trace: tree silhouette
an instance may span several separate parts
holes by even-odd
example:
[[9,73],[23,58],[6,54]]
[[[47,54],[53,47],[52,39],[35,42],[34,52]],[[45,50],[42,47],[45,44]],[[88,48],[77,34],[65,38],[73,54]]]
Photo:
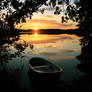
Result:
[[[0,9],[1,13],[2,11],[6,11],[1,14],[0,15],[2,15],[2,18],[0,18],[0,28],[9,29],[14,29],[14,25],[16,22],[16,24],[21,22],[25,22],[26,20],[26,18],[30,18],[30,20],[33,13],[34,12],[36,12],[43,4],[49,6],[54,7],[56,6],[56,8],[55,12],[53,13],[56,14],[61,14],[59,13],[63,11],[58,8],[61,8],[57,6],[56,5],[56,0],[50,0],[48,1],[50,2],[46,2],[49,0],[24,0],[25,1],[17,0],[0,0]],[[84,32],[88,32],[87,33],[91,31],[92,28],[91,27],[92,24],[90,23],[92,19],[92,13],[91,4],[87,1],[89,0],[74,0],[74,4],[70,5],[72,4],[70,4],[71,0],[58,0],[59,1],[58,4],[65,4],[67,5],[66,8],[64,12],[64,16],[62,18],[62,23],[65,22],[67,22],[69,19],[79,23],[78,25],[81,30],[84,30]],[[42,12],[43,13],[44,13],[43,9]]]
[[[37,11],[39,8],[40,7],[44,4],[44,5],[48,6],[55,7],[56,3],[56,0],[22,0],[24,1],[18,0],[0,0],[0,14],[1,12],[0,16],[1,14],[0,21],[0,29],[6,29],[11,30],[9,29],[14,29],[14,25],[16,22],[16,24],[21,22],[25,22],[26,20],[26,18],[30,18],[31,20],[32,13]],[[60,14],[60,11],[58,7],[56,7],[56,14]],[[64,3],[69,4],[69,0],[63,0],[63,2],[66,2]],[[41,12],[44,13],[43,9]]]
[[[12,29],[14,29],[14,23],[16,23],[16,24],[21,22],[25,22],[26,17],[27,18],[31,18],[33,12],[36,12],[39,7],[47,1],[45,0],[24,0],[24,2],[23,2],[19,0],[0,0],[0,9],[2,18],[1,16],[0,21],[0,28],[9,29],[7,30]],[[3,10],[3,14],[2,12]],[[6,24],[6,28],[5,26]]]
[[66,18],[68,18],[74,21],[74,22],[78,22],[79,24],[78,25],[81,30],[86,34],[89,34],[91,32],[92,28],[91,26],[92,26],[91,22],[92,20],[92,7],[89,1],[87,0],[74,0],[75,2],[74,1],[75,5],[69,5],[66,10],[66,13],[64,19],[65,20],[67,21],[68,19]]

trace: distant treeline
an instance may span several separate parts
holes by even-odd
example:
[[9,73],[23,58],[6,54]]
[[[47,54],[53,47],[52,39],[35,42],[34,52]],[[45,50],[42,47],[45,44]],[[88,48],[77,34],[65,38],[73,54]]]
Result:
[[[83,30],[77,29],[70,29],[66,30],[62,29],[44,29],[34,30],[30,29],[28,30],[14,29],[13,31],[9,30],[4,30],[0,31],[0,35],[5,35],[12,34],[10,35],[23,34],[35,34],[33,33],[38,32],[38,34],[55,34],[53,35],[58,34],[75,34],[79,36],[84,36],[85,34]],[[92,33],[92,32],[90,33],[91,35]],[[86,34],[87,34],[87,33],[86,32]]]
[[[80,29],[70,29],[66,30],[60,29],[41,29],[37,31],[40,35],[41,34],[75,34],[79,36],[84,36],[83,30],[82,32]],[[30,34],[34,34],[36,31],[31,29],[29,30],[18,30],[20,34],[26,34],[24,33]]]

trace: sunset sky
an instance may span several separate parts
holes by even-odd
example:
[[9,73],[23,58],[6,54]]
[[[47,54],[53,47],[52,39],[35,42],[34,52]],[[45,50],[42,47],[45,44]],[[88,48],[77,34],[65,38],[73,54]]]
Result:
[[[16,25],[16,28],[25,29],[25,30],[34,29],[76,29],[77,28],[76,25],[77,23],[70,21],[67,23],[62,23],[61,21],[61,17],[64,13],[59,14],[61,15],[56,15],[54,14],[55,8],[56,7],[53,8],[48,6],[48,7],[44,5],[41,7],[40,6],[40,10],[41,8],[45,8],[44,14],[41,14],[41,12],[37,12],[33,13],[32,19],[31,20],[29,19],[26,20],[26,23],[23,23]],[[67,6],[60,6],[58,7],[64,8]]]

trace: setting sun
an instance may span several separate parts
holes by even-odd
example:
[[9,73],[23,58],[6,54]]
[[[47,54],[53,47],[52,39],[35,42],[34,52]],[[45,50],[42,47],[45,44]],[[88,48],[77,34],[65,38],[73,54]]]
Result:
[[37,26],[36,28],[35,26],[34,30],[38,30]]

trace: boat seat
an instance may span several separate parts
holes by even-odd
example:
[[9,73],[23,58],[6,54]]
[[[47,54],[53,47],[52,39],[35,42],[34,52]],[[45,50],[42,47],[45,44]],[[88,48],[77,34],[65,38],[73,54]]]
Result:
[[35,66],[31,68],[42,68],[49,67],[49,65],[44,65],[42,66]]

